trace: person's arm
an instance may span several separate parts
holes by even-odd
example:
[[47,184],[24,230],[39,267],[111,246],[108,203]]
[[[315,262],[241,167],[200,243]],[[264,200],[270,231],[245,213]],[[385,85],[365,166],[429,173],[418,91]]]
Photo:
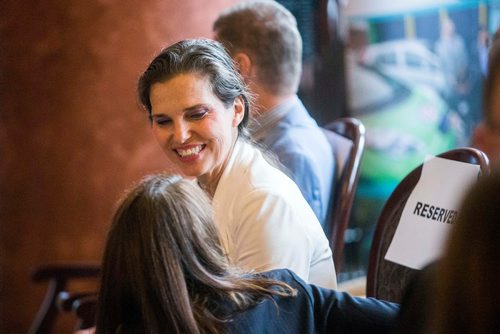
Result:
[[314,286],[310,286],[312,295],[315,301],[316,317],[318,324],[319,332],[328,333],[338,333],[381,334],[390,333],[395,329],[397,315],[399,311],[399,305],[397,304],[372,298],[358,297],[351,296],[346,292],[340,292],[325,289]]
[[[312,163],[308,158],[301,154],[285,154],[280,157],[282,163],[289,171],[290,176],[299,188],[302,194],[316,215],[319,221],[323,222],[325,218],[328,203],[323,203],[322,199],[321,186],[319,178]],[[329,188],[332,185],[328,185]]]
[[345,333],[356,334],[379,334],[390,333],[394,330],[399,309],[399,305],[394,303],[375,299],[376,298],[355,297],[346,292],[339,292],[334,290],[321,288],[314,285],[307,284],[298,277],[292,273],[298,285],[302,287],[307,295],[313,308],[316,332],[320,333],[341,334]]

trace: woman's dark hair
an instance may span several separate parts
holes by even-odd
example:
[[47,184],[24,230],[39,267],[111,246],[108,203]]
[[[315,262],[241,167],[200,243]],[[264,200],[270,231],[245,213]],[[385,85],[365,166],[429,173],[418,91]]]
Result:
[[499,222],[500,212],[500,170],[495,173],[482,179],[473,187],[464,200],[458,217],[453,226],[443,258],[438,264],[435,290],[432,295],[433,301],[432,321],[431,326],[436,334],[461,333],[497,333],[500,310],[496,291],[500,282],[500,226]]
[[211,205],[205,193],[194,183],[177,176],[156,175],[144,179],[125,197],[115,214],[108,238],[102,262],[102,274],[95,333],[137,332],[146,333],[216,333],[224,332],[224,325],[231,317],[222,305],[230,305],[231,312],[244,310],[273,295],[291,296],[296,293],[289,285],[253,274],[243,273],[229,265],[221,245],[212,217]]
[[138,93],[140,101],[151,117],[152,109],[150,95],[151,86],[156,83],[164,82],[180,74],[195,73],[208,78],[213,90],[214,95],[217,96],[227,108],[234,102],[236,98],[242,97],[245,107],[245,111],[243,121],[238,126],[240,134],[245,134],[244,130],[247,124],[249,116],[249,111],[250,95],[231,57],[220,43],[209,39],[192,39],[190,40],[182,40],[162,50],[152,61],[146,70],[139,79],[138,84]]

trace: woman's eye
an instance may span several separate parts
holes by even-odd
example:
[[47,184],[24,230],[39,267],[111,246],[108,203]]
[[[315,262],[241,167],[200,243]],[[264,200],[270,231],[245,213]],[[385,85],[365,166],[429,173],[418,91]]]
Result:
[[189,115],[189,119],[190,118],[194,120],[198,120],[204,118],[206,116],[207,112],[206,110],[202,110],[204,111],[199,111]]
[[159,117],[161,118],[155,118],[154,122],[159,126],[164,126],[170,123],[172,121],[168,118],[163,118]]

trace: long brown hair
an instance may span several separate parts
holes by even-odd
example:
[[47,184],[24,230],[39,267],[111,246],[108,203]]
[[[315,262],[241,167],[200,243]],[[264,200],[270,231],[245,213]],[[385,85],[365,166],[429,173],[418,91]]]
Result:
[[97,315],[97,333],[135,332],[152,333],[218,333],[223,331],[224,322],[232,318],[221,305],[231,304],[231,312],[244,310],[273,295],[292,296],[296,292],[288,285],[253,274],[243,273],[229,265],[219,240],[218,233],[212,219],[211,205],[203,191],[194,183],[177,176],[155,175],[144,179],[124,199],[116,212],[108,237],[102,264],[102,276]]
[[461,210],[450,234],[443,258],[437,268],[437,274],[435,290],[432,294],[435,301],[431,319],[431,326],[436,334],[461,333],[480,333],[484,334],[498,333],[500,309],[497,292],[500,280],[500,174],[497,170],[497,173],[482,179],[474,186],[464,200]]

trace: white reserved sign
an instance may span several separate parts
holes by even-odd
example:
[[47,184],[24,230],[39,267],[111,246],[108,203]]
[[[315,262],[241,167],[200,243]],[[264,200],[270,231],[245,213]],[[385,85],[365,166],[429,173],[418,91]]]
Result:
[[459,207],[464,196],[469,189],[477,180],[480,169],[478,165],[470,164],[436,157],[432,157],[424,163],[420,179],[410,196],[404,208],[395,234],[384,259],[415,269],[420,269],[440,256],[449,231],[458,213]]

